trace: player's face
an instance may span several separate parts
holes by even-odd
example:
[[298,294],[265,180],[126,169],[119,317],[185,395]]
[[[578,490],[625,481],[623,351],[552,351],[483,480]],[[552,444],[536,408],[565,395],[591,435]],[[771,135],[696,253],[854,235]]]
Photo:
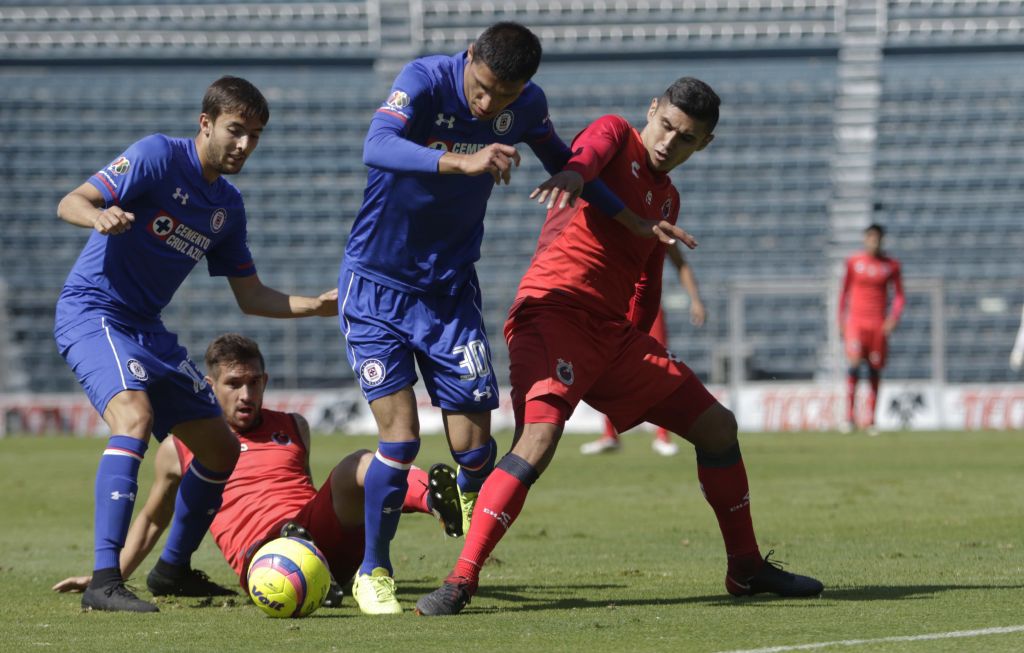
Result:
[[872,230],[865,232],[864,239],[865,252],[873,256],[877,256],[880,251],[882,239],[879,233],[875,230]]
[[654,171],[667,172],[680,165],[690,158],[694,153],[703,150],[713,140],[714,135],[709,133],[705,124],[692,118],[673,104],[655,99],[649,108],[647,124],[640,135],[646,149],[648,166]]
[[257,117],[245,118],[237,114],[221,114],[214,121],[205,113],[200,115],[200,156],[205,172],[210,171],[220,174],[234,174],[240,172],[246,160],[256,147],[265,125]]
[[464,92],[467,103],[473,116],[480,120],[490,120],[497,116],[500,112],[517,99],[525,86],[526,81],[510,82],[499,80],[488,66],[474,58],[472,44],[469,49],[466,68],[464,74]]
[[226,362],[219,365],[216,376],[207,378],[221,407],[228,424],[238,432],[245,432],[258,425],[268,376],[263,370],[259,359],[242,362]]

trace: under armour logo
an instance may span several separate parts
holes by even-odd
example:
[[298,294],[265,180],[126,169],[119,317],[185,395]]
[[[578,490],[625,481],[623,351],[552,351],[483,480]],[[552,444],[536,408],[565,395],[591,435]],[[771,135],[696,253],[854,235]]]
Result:
[[135,501],[136,496],[134,492],[126,493],[122,493],[118,491],[114,491],[110,493],[110,498],[115,501],[119,500],[123,498],[127,499],[133,502]]
[[435,123],[436,126],[440,126],[444,123],[450,130],[454,125],[455,119],[454,115],[446,117],[444,113],[438,113]]
[[173,199],[179,200],[181,205],[185,206],[189,198],[188,193],[182,193],[182,188],[178,187],[175,192],[172,196]]
[[493,396],[490,388],[486,388],[481,392],[480,390],[476,389],[473,390],[474,399],[478,402],[485,398],[489,399]]
[[154,230],[157,235],[163,235],[168,233],[171,229],[171,220],[166,217],[162,217],[157,219],[154,223]]

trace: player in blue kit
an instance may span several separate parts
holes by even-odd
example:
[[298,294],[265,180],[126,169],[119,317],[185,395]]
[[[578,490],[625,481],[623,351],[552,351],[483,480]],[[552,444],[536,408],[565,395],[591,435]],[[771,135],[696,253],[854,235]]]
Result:
[[[412,61],[398,75],[385,102],[375,112],[364,147],[364,162],[369,169],[364,201],[351,230],[339,276],[340,324],[347,341],[347,354],[380,430],[378,450],[366,476],[365,506],[366,530],[365,556],[353,586],[353,596],[365,614],[396,614],[403,610],[396,598],[389,547],[397,529],[409,469],[419,450],[419,428],[414,391],[417,364],[433,404],[441,408],[450,449],[459,467],[458,479],[466,529],[478,490],[494,466],[497,446],[490,434],[490,412],[499,402],[482,312],[481,294],[473,264],[480,256],[486,203],[495,184],[508,180],[520,159],[514,144],[527,143],[551,175],[560,172],[571,153],[552,128],[544,91],[529,81],[539,66],[542,48],[536,36],[521,24],[504,22],[488,27],[466,51],[452,56],[429,56]],[[565,200],[580,193],[619,221],[636,217],[600,182],[583,187],[582,177],[570,172],[559,175],[546,191]]]
[[163,553],[146,580],[152,594],[205,595],[230,592],[211,583],[202,572],[191,569],[190,560],[219,508],[223,488],[238,458],[239,444],[224,420],[217,400],[185,350],[161,322],[160,313],[194,266],[205,257],[210,276],[226,276],[242,312],[270,317],[332,316],[338,314],[336,289],[314,298],[283,294],[260,283],[246,240],[246,217],[240,192],[221,175],[238,173],[255,148],[269,117],[268,103],[258,89],[243,78],[223,77],[206,89],[195,139],[170,138],[159,133],[143,138],[61,200],[57,212],[61,220],[93,230],[58,297],[54,334],[60,351],[112,433],[99,464],[95,488],[95,559],[92,580],[81,601],[85,609],[145,612],[159,611],[126,588],[118,566],[136,496],[138,469],[152,433],[161,441],[172,429],[197,458],[179,486],[170,532]]

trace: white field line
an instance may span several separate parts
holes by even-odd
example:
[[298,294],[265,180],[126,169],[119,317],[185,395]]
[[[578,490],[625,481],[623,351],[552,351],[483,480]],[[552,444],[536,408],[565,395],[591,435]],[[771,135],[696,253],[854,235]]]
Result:
[[1014,626],[996,627],[972,630],[955,631],[905,636],[894,636],[870,639],[855,639],[794,645],[786,645],[752,649],[734,650],[720,653],[781,653],[791,651],[811,650],[842,646],[853,646],[882,643],[936,640],[977,637],[981,636],[1024,632],[1024,624]]

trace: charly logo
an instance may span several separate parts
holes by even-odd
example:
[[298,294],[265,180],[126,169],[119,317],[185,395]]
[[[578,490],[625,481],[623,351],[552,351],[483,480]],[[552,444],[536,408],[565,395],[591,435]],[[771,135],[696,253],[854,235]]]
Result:
[[360,376],[366,386],[378,386],[385,380],[386,374],[386,370],[383,364],[378,359],[368,359],[361,364],[360,369]]
[[561,382],[567,386],[571,386],[574,382],[574,378],[573,363],[562,360],[560,357],[557,362],[556,371],[556,376]]
[[134,377],[140,381],[144,381],[148,380],[148,373],[144,366],[136,359],[129,359],[126,364],[127,369]]
[[493,129],[494,133],[500,136],[507,134],[510,130],[514,121],[514,113],[510,110],[503,110],[493,121]]
[[227,211],[221,208],[217,208],[211,216],[211,231],[214,233],[219,233],[223,227],[227,219]]

